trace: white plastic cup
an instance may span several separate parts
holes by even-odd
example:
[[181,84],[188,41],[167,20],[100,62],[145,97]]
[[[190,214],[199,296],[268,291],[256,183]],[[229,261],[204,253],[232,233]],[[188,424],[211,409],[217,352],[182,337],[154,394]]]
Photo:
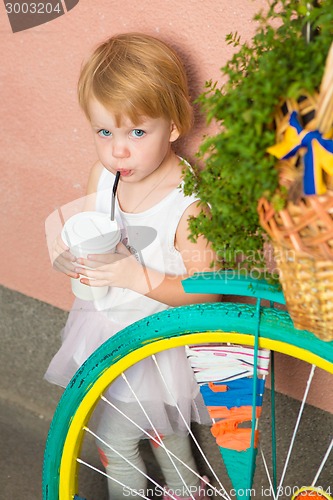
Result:
[[[70,251],[74,256],[86,258],[88,254],[102,254],[115,252],[116,247],[121,237],[121,233],[118,225],[116,221],[111,221],[110,215],[103,213],[90,211],[78,213],[67,220],[62,230],[61,236],[65,244],[69,247]],[[80,282],[80,278],[76,279],[71,278],[71,284],[74,295],[79,298],[85,300],[97,300],[103,298],[108,292],[108,286],[98,287],[91,287]]]

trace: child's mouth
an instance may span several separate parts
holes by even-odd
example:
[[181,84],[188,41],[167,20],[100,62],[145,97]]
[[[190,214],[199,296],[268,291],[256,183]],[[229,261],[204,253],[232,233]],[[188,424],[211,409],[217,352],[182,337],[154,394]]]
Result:
[[131,175],[132,171],[130,170],[120,170],[120,173],[121,177],[126,177],[130,175]]

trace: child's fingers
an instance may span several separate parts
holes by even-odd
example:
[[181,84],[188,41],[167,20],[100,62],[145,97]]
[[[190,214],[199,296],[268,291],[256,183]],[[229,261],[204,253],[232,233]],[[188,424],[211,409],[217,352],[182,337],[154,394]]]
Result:
[[73,273],[74,269],[74,263],[76,262],[76,258],[69,250],[69,248],[63,241],[59,236],[53,243],[52,254],[52,261],[53,265],[58,271],[67,273],[69,272]]
[[75,267],[75,272],[79,273],[81,277],[81,282],[84,278],[92,281],[95,283],[88,283],[92,286],[101,286],[110,285],[110,281],[112,283],[116,275],[114,274],[113,270],[111,270],[109,265],[99,265],[99,267],[95,268],[79,267]]
[[112,263],[122,259],[122,258],[133,255],[122,242],[119,242],[116,248],[116,252],[103,254],[89,254],[86,259],[81,258],[77,260],[80,265],[85,265],[89,267],[97,267],[91,264],[94,262],[99,265]]
[[85,277],[81,277],[80,280],[80,282],[84,284],[92,287],[96,287],[109,286],[109,282],[107,280],[99,279],[101,280],[89,279]]
[[68,251],[61,251],[56,257],[57,260],[60,260],[64,262],[68,262],[73,263],[77,261],[76,257]]
[[132,255],[128,248],[121,242],[120,242],[117,244],[116,251],[119,255],[120,254],[127,256],[128,256]]
[[120,260],[124,258],[124,255],[122,255],[115,253],[111,253],[113,254],[96,254],[88,255],[88,258],[78,258],[77,260],[77,264],[91,268],[95,269],[107,264],[111,264]]
[[67,252],[60,255],[55,259],[53,263],[53,267],[58,271],[63,273],[73,278],[78,278],[79,274],[75,271],[75,257],[73,261],[73,256]]
[[61,266],[56,266],[55,264],[54,268],[55,270],[64,274],[69,277],[76,279],[77,279],[81,276],[75,271],[71,270],[69,270]]
[[95,279],[101,280],[105,279],[105,272],[101,271],[97,269],[89,269],[85,267],[75,267],[74,271],[78,273],[83,277],[88,278],[95,280],[97,280]]

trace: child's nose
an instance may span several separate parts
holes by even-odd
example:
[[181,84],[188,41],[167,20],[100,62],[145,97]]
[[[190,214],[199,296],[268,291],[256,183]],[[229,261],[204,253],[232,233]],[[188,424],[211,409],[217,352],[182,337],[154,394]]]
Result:
[[129,156],[129,151],[127,146],[125,142],[124,141],[116,140],[118,141],[114,141],[112,145],[112,153],[113,157],[118,158],[125,158]]

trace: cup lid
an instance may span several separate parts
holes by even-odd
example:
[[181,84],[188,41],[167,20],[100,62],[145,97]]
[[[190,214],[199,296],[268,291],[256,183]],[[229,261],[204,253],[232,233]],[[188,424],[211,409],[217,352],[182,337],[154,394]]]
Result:
[[86,250],[92,250],[98,247],[112,246],[119,241],[119,228],[116,221],[111,221],[109,214],[97,212],[83,212],[76,214],[66,221],[62,231],[62,238],[67,245],[71,247],[84,245]]

